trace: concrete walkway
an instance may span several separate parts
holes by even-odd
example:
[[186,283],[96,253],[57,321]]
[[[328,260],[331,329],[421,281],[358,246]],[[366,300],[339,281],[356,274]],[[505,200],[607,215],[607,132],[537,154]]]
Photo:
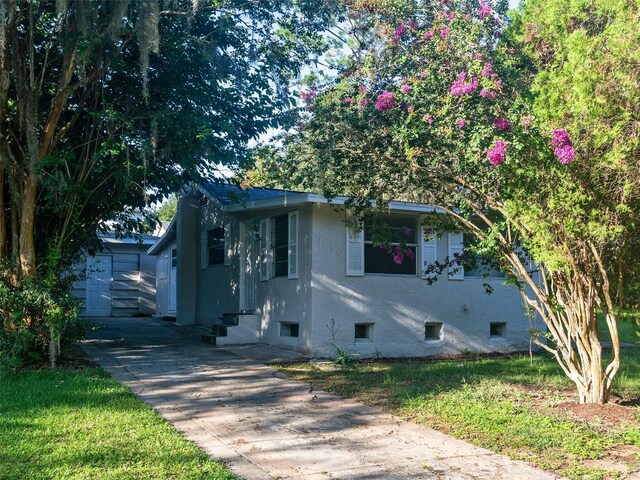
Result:
[[[198,340],[196,331],[149,319],[95,319],[104,328],[91,334],[91,339],[82,344],[85,351],[190,439],[200,445],[210,456],[223,460],[231,471],[249,480],[268,479],[312,480],[337,479],[369,480],[408,479],[516,479],[537,480],[558,478],[550,474],[432,430],[403,421],[380,410],[316,390],[310,391],[309,385],[289,380],[282,374],[249,357],[255,348],[237,349],[244,357],[220,347],[213,347]],[[263,362],[273,353],[287,358],[287,353],[274,349],[258,349]]]

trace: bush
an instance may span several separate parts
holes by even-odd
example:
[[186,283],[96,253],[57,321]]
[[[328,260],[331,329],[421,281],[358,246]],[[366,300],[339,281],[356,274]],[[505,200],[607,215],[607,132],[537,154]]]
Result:
[[49,363],[54,366],[60,351],[61,341],[66,329],[75,324],[77,319],[77,305],[70,293],[71,279],[62,277],[58,274],[51,273],[40,279],[28,279],[18,280],[12,275],[15,270],[10,262],[4,262],[0,267],[0,369],[14,368],[27,363],[43,363],[48,356]]

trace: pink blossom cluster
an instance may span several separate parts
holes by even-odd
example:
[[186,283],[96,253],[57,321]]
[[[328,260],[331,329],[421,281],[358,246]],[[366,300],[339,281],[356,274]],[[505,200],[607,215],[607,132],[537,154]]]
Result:
[[311,91],[304,91],[300,92],[300,96],[303,101],[308,102],[312,100],[317,96],[317,92],[313,90],[309,90]]
[[467,123],[465,119],[460,119],[458,123],[458,128],[462,129],[466,126],[466,122]]
[[391,40],[393,43],[397,43],[405,32],[406,28],[404,23],[402,23],[395,31]]
[[510,123],[508,119],[503,117],[499,117],[499,118],[494,119],[493,123],[496,128],[503,131],[510,131],[512,128]]
[[352,97],[346,97],[342,99],[342,103],[346,105],[350,105],[354,100],[354,98]]
[[441,38],[447,38],[451,31],[451,27],[443,27],[445,28],[441,28],[439,33]]
[[397,106],[397,102],[393,93],[388,91],[385,91],[378,96],[375,104],[375,108],[380,111],[383,111],[391,109]]
[[560,159],[561,163],[567,164],[574,160],[575,156],[575,151],[572,147],[572,143],[567,132],[562,129],[557,129],[552,132],[552,145],[555,149],[554,150],[555,155]]
[[431,39],[433,36],[433,32],[429,31],[427,32],[425,32],[423,36],[425,40]]
[[403,84],[400,89],[403,94],[407,94],[410,93],[412,87],[407,84]]
[[450,94],[454,96],[461,96],[473,92],[478,86],[478,82],[477,78],[473,77],[469,83],[465,83],[468,77],[469,77],[468,73],[463,71],[458,76],[456,81],[451,85],[450,90]]
[[497,98],[497,92],[486,88],[484,88],[480,90],[479,95],[483,98],[493,100]]
[[478,15],[480,19],[484,19],[492,15],[493,11],[491,6],[488,2],[487,0],[480,0],[479,4]]
[[493,148],[489,149],[486,154],[490,164],[494,166],[497,166],[503,163],[505,159],[506,153],[507,142],[500,140],[496,140],[494,143]]
[[407,248],[403,250],[403,249],[400,245],[396,245],[393,250],[393,262],[399,265],[403,263],[405,256],[411,260],[415,259],[415,254],[411,248]]

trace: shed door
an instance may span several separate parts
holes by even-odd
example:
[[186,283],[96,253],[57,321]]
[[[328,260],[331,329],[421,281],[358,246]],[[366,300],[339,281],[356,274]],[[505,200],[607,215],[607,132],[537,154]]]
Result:
[[111,316],[112,312],[111,279],[112,281],[112,260],[111,256],[100,255],[87,258],[87,283],[86,306],[86,314],[92,316]]
[[172,246],[170,250],[169,274],[168,297],[168,311],[173,313],[176,311],[177,289],[177,247]]

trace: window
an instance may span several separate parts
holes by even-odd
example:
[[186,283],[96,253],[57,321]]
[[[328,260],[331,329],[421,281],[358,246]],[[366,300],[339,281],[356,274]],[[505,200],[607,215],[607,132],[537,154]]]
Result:
[[490,337],[506,337],[506,323],[504,322],[494,322],[490,323]]
[[208,265],[223,264],[224,262],[224,252],[225,248],[224,231],[224,227],[218,227],[207,231],[207,251]]
[[288,229],[288,215],[282,215],[272,219],[272,242],[274,269],[274,277],[288,276],[288,240],[289,236]]
[[[418,231],[417,226],[417,217],[411,215],[389,214],[376,217],[371,224],[365,225],[364,242],[365,273],[403,274],[416,275],[416,252]],[[389,242],[391,248],[394,253],[390,253],[387,245],[379,245],[384,241]]]
[[373,336],[373,323],[356,323],[354,330],[354,337],[356,341],[361,340],[370,340]]
[[299,337],[299,324],[290,322],[280,322],[280,336],[285,337]]
[[442,328],[443,324],[440,322],[426,322],[425,325],[425,340],[442,340]]

